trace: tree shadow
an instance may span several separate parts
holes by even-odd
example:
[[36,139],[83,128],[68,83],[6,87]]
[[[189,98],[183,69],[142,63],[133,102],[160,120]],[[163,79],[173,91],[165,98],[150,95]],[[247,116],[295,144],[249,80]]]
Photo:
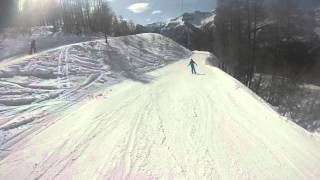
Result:
[[122,72],[123,76],[134,81],[140,82],[146,84],[151,83],[154,79],[155,78],[151,76],[146,74],[152,70],[156,70],[151,68],[151,69],[144,71],[138,71],[136,66],[133,64],[134,60],[134,59],[131,60],[132,62],[125,55],[120,53],[119,49],[112,47],[108,49],[107,49],[105,53],[104,62],[108,65],[109,65],[112,70],[118,72]]
[[154,79],[154,77],[143,73],[137,73],[130,71],[126,71],[124,75],[125,77],[134,81],[140,82],[144,84],[148,84],[152,82]]

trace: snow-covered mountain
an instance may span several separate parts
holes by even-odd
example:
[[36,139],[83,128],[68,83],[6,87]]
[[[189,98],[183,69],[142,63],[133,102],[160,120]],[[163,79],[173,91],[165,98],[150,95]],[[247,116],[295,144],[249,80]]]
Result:
[[206,12],[196,11],[192,13],[184,13],[183,15],[173,19],[169,20],[163,28],[165,29],[176,28],[179,26],[184,26],[186,22],[192,25],[197,28],[201,29],[201,28],[209,23],[210,23],[214,22],[215,14],[215,12],[214,11],[210,12]]
[[208,36],[211,36],[214,28],[215,11],[207,12],[196,11],[192,13],[186,13],[180,16],[170,20],[164,23],[164,22],[148,24],[144,28],[146,32],[150,32],[159,33],[168,37],[183,45],[192,49],[203,49],[202,46],[207,48],[209,43],[210,45],[211,38],[208,38]]
[[215,11],[210,12],[206,12],[196,11],[192,13],[185,13],[182,15],[178,17],[171,19],[166,22],[158,22],[149,24],[145,26],[148,30],[163,32],[177,29],[181,27],[185,27],[187,23],[188,24],[196,28],[200,29],[209,24],[213,24],[215,16]]

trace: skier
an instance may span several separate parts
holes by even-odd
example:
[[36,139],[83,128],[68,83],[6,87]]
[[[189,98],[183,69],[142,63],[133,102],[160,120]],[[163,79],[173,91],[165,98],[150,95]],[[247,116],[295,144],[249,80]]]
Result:
[[191,58],[191,60],[188,66],[191,66],[191,70],[192,74],[198,74],[196,72],[195,65],[197,65],[195,61]]
[[108,38],[108,36],[106,32],[105,35],[105,41],[107,45],[109,45]]
[[34,39],[31,41],[30,54],[29,52],[30,55],[36,53],[36,41]]

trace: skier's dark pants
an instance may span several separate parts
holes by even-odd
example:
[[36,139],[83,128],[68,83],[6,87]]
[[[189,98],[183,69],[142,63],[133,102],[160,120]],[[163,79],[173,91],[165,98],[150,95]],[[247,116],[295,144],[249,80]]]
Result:
[[36,53],[36,48],[35,47],[31,47],[29,55],[30,53],[30,55]]
[[193,65],[191,65],[191,70],[192,74],[197,74],[196,71],[195,66]]

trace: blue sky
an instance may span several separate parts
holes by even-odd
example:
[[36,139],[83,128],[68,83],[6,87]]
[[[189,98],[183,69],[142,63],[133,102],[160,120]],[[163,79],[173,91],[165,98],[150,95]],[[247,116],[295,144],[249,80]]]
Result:
[[[132,19],[135,23],[140,24],[146,24],[160,21],[164,21],[170,18],[176,17],[180,15],[184,12],[192,12],[197,10],[206,11],[210,11],[214,9],[216,5],[216,0],[113,0],[109,0],[110,5],[115,13],[122,16],[126,19]],[[181,5],[183,1],[183,6]]]

